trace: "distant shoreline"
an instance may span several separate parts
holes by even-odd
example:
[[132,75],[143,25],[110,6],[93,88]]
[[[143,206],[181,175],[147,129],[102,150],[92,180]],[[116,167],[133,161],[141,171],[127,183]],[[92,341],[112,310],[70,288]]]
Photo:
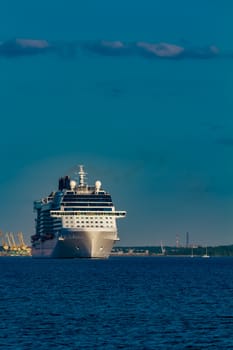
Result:
[[138,246],[114,247],[110,255],[113,256],[147,256],[162,257],[160,256],[167,257],[188,257],[188,256],[197,258],[198,257],[202,257],[206,255],[210,257],[233,257],[233,245],[209,246],[196,246],[192,245],[194,246],[183,247],[165,246],[161,248],[160,246]]
[[[195,246],[183,247],[165,246],[161,248],[160,246],[134,246],[114,247],[110,253],[110,257],[181,257],[179,258],[186,257],[199,258],[205,256],[207,252],[209,257],[233,257],[233,245],[223,245],[221,246]],[[5,256],[10,257],[20,256],[22,257],[27,256],[31,256],[31,251],[6,251],[0,245],[0,258]]]

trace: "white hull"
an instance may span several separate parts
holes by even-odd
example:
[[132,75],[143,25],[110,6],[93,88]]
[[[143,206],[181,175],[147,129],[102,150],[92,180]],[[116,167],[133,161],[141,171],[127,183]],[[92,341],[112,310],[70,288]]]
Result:
[[76,231],[72,230],[62,230],[60,237],[44,241],[45,242],[38,241],[32,248],[32,256],[35,258],[108,258],[112,249],[113,245],[118,239],[116,231],[102,230],[97,231],[95,230],[91,231],[83,230]]

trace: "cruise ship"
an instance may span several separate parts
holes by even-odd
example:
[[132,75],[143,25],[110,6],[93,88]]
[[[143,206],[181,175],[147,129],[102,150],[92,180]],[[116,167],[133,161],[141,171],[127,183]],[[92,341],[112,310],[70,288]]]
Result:
[[86,180],[86,174],[82,165],[79,165],[78,180],[72,179],[68,176],[60,177],[57,191],[42,199],[34,202],[34,210],[37,214],[36,220],[36,233],[31,237],[32,249],[32,256],[36,258],[108,258],[114,243],[119,240],[116,222],[117,219],[126,217],[126,211],[116,211],[112,201],[111,195],[103,189],[100,181],[96,181],[94,186],[87,185]]

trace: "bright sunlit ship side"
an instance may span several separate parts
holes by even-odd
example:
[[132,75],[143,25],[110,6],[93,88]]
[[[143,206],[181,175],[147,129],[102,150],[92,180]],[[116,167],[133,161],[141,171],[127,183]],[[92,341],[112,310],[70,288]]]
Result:
[[79,166],[79,178],[78,183],[67,176],[60,178],[58,191],[52,193],[47,197],[34,202],[34,209],[37,213],[36,224],[36,233],[31,237],[32,247],[32,256],[40,258],[42,257],[59,258],[108,258],[114,243],[119,240],[117,230],[116,219],[125,217],[126,211],[116,211],[112,201],[111,195],[102,189],[100,181],[96,181],[94,186],[88,186],[86,183],[86,174],[84,171],[83,166]]

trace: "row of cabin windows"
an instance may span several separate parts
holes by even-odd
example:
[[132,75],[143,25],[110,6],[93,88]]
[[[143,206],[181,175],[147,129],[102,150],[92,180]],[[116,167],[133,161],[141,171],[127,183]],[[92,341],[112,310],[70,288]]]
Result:
[[[90,223],[88,222],[93,223],[99,223],[97,222],[103,223],[103,218],[98,219],[94,218],[96,219],[90,217],[90,221],[89,222],[89,218],[87,218],[82,217],[79,219],[77,219],[76,218],[76,222],[80,222],[81,219],[81,223]],[[67,222],[69,221],[71,222],[75,221],[75,219],[73,218],[67,218],[69,217],[65,218],[66,223]],[[106,218],[105,221],[107,224],[108,222],[112,223],[114,221],[110,218],[111,219]],[[96,221],[93,221],[94,220]]]
[[89,196],[85,195],[81,196],[81,195],[77,197],[76,195],[66,195],[65,197],[64,195],[63,201],[71,200],[76,201],[84,200],[95,201],[102,201],[100,200],[108,201],[112,201],[112,200],[111,196],[105,196],[95,195]]
[[80,227],[85,228],[83,227],[87,228],[91,227],[92,228],[96,227],[94,228],[100,228],[98,227],[103,228],[105,227],[106,228],[111,228],[114,226],[112,225],[105,225],[107,226],[99,225],[75,225],[77,226],[73,225],[69,225],[69,227],[78,227],[78,228]]
[[[83,220],[79,221],[81,220],[76,220],[76,223],[79,224],[103,224],[103,223],[108,224],[112,224],[112,220],[108,221],[106,220],[105,222],[101,221],[91,221],[87,220],[85,221]],[[67,220],[66,218],[65,222],[68,223],[70,222],[72,224],[75,222],[72,220]]]
[[[102,228],[104,227],[103,225],[105,222],[105,227],[107,227],[109,228],[114,226],[112,225],[113,221],[112,218],[110,218],[106,217],[107,221],[106,219],[104,223],[102,220],[103,220],[101,217],[101,220],[97,220],[93,221],[95,219],[92,217],[90,217],[90,222],[87,218],[81,217],[81,221],[77,219],[76,218],[76,222],[73,218],[70,218],[70,221],[67,217],[65,220],[65,224],[68,225],[69,223],[70,227],[91,227],[99,228],[98,227]],[[87,220],[84,220],[85,219]]]
[[94,206],[98,206],[111,205],[109,204],[113,205],[113,203],[108,201],[101,201],[97,202],[89,201],[81,201],[77,202],[73,201],[70,200],[70,201],[63,202],[61,203],[64,207],[66,204],[66,206],[70,205],[79,206],[77,207],[84,205]]

